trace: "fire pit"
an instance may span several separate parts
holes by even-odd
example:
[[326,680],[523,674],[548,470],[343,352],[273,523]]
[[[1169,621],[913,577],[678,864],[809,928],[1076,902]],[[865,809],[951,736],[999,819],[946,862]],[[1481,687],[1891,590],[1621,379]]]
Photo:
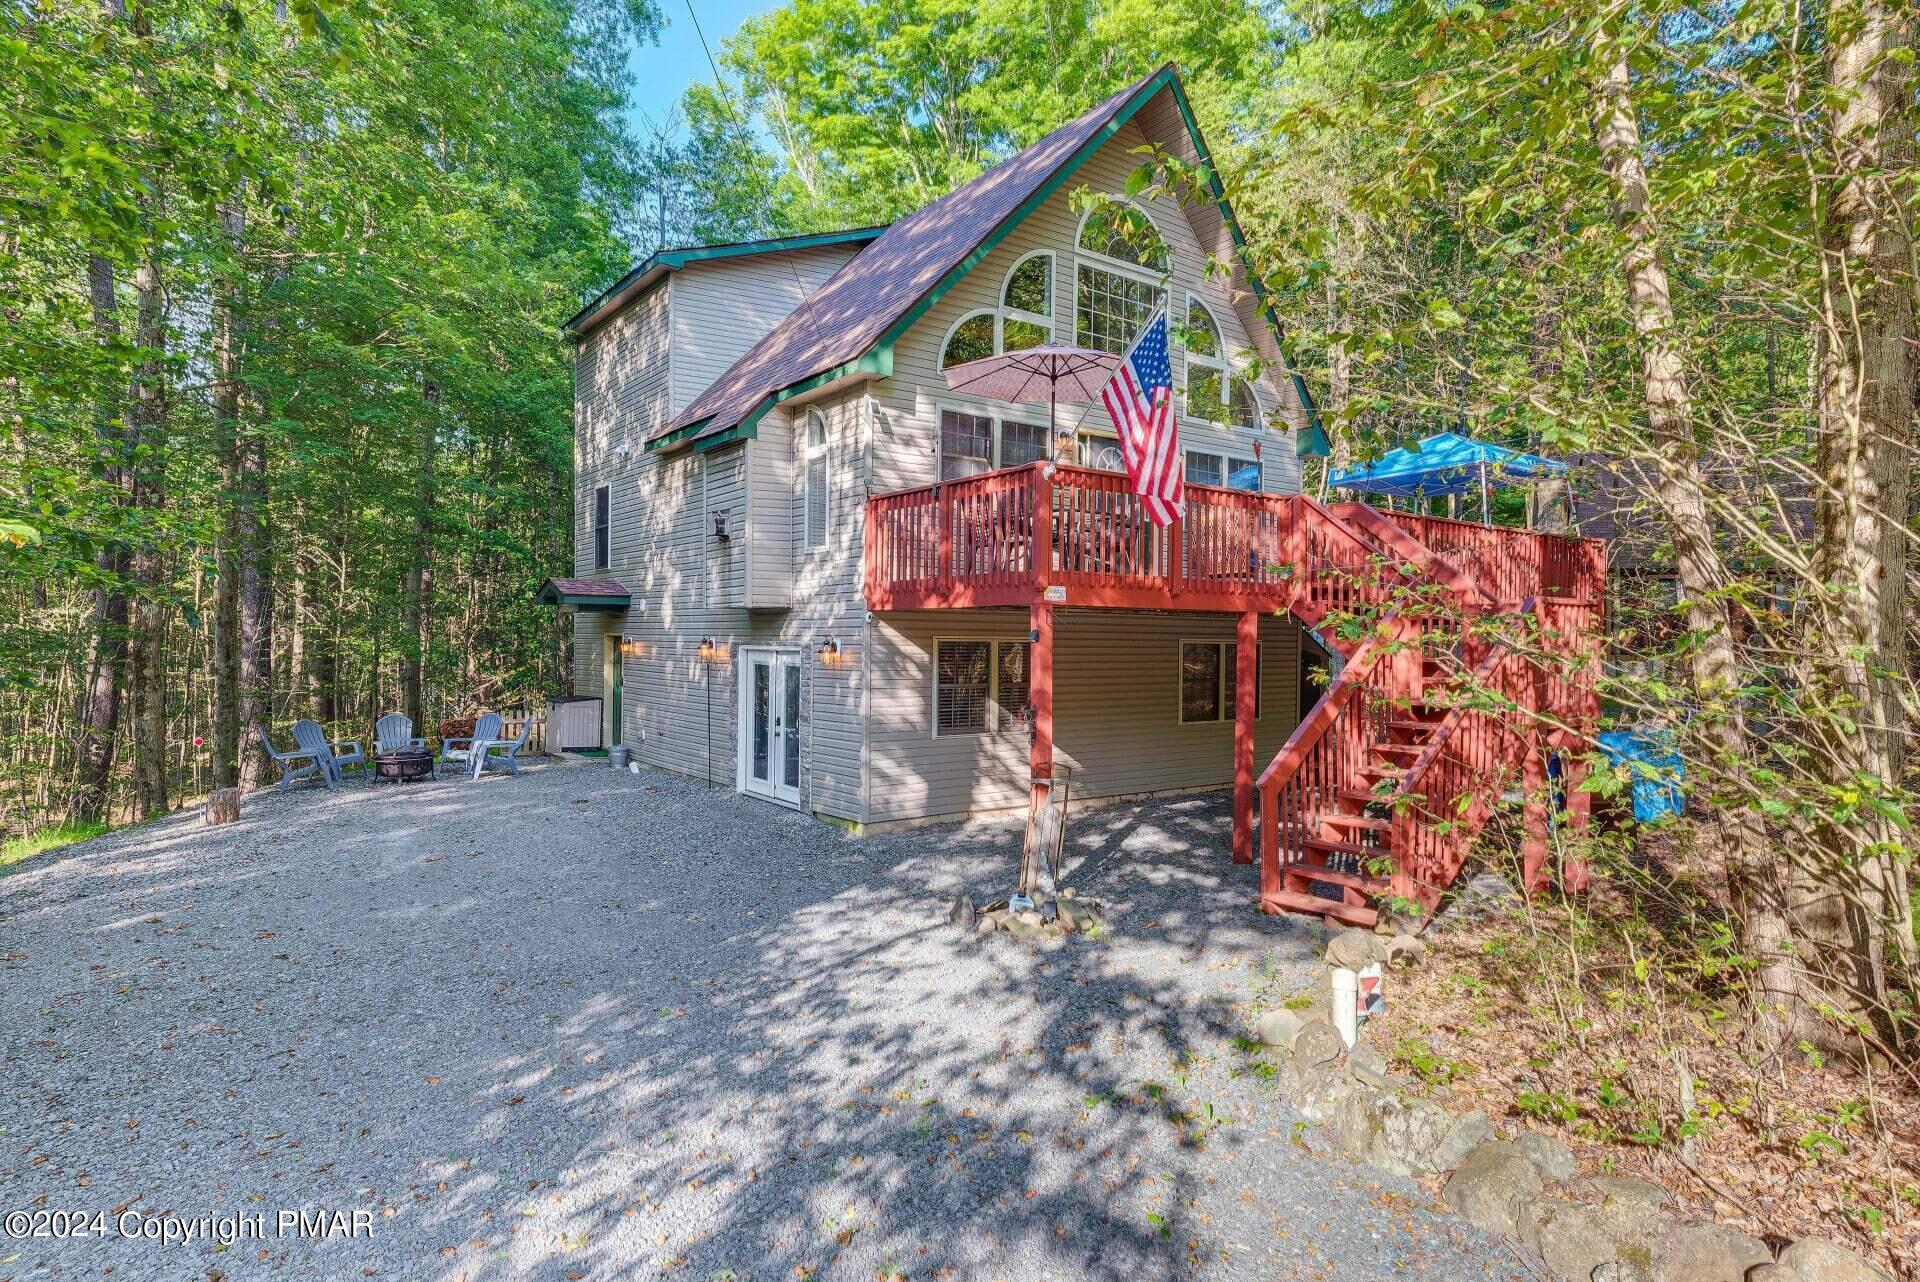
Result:
[[410,747],[377,753],[375,759],[376,778],[405,782],[430,777],[433,772],[433,755],[425,748]]

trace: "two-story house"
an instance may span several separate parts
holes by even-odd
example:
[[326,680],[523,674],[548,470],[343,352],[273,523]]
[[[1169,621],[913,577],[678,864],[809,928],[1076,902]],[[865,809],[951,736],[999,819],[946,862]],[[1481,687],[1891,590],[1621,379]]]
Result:
[[[1306,422],[1299,384],[1284,374],[1270,316],[1246,283],[1225,202],[1138,202],[1160,245],[1114,238],[1101,214],[1075,212],[1078,190],[1120,195],[1148,142],[1196,160],[1206,155],[1172,68],[1162,69],[958,190],[888,227],[657,253],[575,316],[577,577],[612,581],[576,600],[575,691],[602,696],[609,740],[628,744],[638,759],[851,823],[870,825],[1025,805],[1030,791],[1030,629],[1027,609],[870,610],[862,588],[867,498],[1047,459],[1119,471],[1113,428],[1098,403],[1061,405],[1058,441],[1048,442],[1046,404],[1003,404],[947,390],[944,365],[1049,342],[1121,351],[1148,317],[1166,307],[1184,336],[1173,361],[1188,483],[1283,493],[1298,489],[1295,430]],[[1067,600],[1054,633],[1054,758],[1070,770],[1077,799],[1220,786],[1232,781],[1237,621],[1221,613],[1076,611]],[[1256,721],[1260,751],[1276,750],[1300,717],[1302,629],[1287,617],[1260,622]],[[1257,376],[1244,372],[1251,356],[1271,363]]]
[[[1595,541],[1314,501],[1296,491],[1312,406],[1279,347],[1280,325],[1246,271],[1242,239],[1172,66],[1144,79],[954,192],[887,227],[658,253],[576,315],[576,575],[545,584],[543,598],[575,611],[576,691],[602,696],[607,736],[643,760],[860,828],[1033,805],[1068,778],[1078,800],[1232,786],[1234,860],[1253,861],[1259,798],[1260,905],[1371,924],[1383,899],[1432,907],[1466,861],[1473,836],[1518,785],[1526,792],[1528,884],[1546,878],[1546,760],[1579,777],[1570,748],[1591,737],[1605,549]],[[1155,527],[1128,485],[1103,405],[1004,403],[950,389],[948,368],[1049,343],[1119,352],[1163,309],[1177,330],[1171,365],[1188,497],[1183,518]],[[1127,180],[1150,145],[1184,161],[1203,190],[1128,200]],[[1321,635],[1343,659],[1325,692],[1301,679]],[[1487,639],[1494,616],[1537,625],[1525,646]],[[1514,714],[1454,697],[1470,684],[1499,688]]]

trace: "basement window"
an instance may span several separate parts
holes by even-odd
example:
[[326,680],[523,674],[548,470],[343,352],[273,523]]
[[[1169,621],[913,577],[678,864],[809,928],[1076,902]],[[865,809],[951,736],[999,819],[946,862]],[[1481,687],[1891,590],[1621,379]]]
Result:
[[[1182,641],[1180,648],[1180,693],[1179,720],[1181,724],[1233,722],[1237,692],[1237,641]],[[1259,679],[1259,651],[1255,650],[1255,720],[1260,718]]]
[[1005,731],[1026,723],[1029,698],[1030,643],[1022,641],[954,640],[936,641],[934,734],[940,736],[986,733],[990,729]]

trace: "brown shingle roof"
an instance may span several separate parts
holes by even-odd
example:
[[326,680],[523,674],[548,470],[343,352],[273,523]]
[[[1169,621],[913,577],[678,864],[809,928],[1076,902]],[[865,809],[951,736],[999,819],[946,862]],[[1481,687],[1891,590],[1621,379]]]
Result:
[[[1655,497],[1658,478],[1650,460],[1590,454],[1572,460],[1571,475],[1580,534],[1606,540],[1610,567],[1667,575],[1673,572],[1671,536]],[[1803,473],[1783,457],[1738,458],[1715,453],[1702,459],[1697,466],[1708,487],[1745,514],[1746,520],[1788,545],[1805,544],[1813,535],[1812,491]],[[1728,522],[1717,517],[1714,521],[1722,554],[1737,564],[1752,564],[1764,554],[1744,533],[1728,528]]]
[[989,236],[1042,190],[1055,173],[1132,114],[1128,109],[1165,85],[1172,74],[1171,63],[1105,101],[979,177],[899,221],[859,253],[650,439],[655,443],[699,425],[688,437],[696,440],[728,430],[750,417],[765,399],[789,387],[854,362],[881,340],[922,298],[964,267]]

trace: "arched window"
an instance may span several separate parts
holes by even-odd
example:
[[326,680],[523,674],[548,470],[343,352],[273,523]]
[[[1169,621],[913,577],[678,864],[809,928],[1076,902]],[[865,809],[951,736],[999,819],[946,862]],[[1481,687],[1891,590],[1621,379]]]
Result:
[[829,511],[829,486],[827,426],[824,414],[819,409],[810,409],[805,416],[804,449],[805,470],[804,517],[805,548],[815,548],[825,545]]
[[996,350],[995,332],[996,326],[996,313],[990,310],[975,312],[964,317],[949,331],[942,350],[941,369],[994,355]]
[[943,344],[940,363],[942,369],[1006,351],[1018,351],[1051,342],[1053,254],[1040,252],[1024,256],[1013,265],[1001,286],[1001,306],[966,314],[950,329]]
[[1008,273],[1002,293],[1002,351],[1016,351],[1043,345],[1051,340],[1052,326],[1051,292],[1053,269],[1053,255],[1042,252],[1027,255],[1018,261]]
[[1164,282],[1168,269],[1167,248],[1150,218],[1135,205],[1118,203],[1091,210],[1082,221],[1076,240],[1075,337],[1078,345],[1117,353],[1124,352],[1142,326],[1166,305]]
[[1196,297],[1188,295],[1185,327],[1186,355],[1186,416],[1238,427],[1254,428],[1259,423],[1259,408],[1247,380],[1237,375],[1230,365],[1219,326],[1206,306]]

